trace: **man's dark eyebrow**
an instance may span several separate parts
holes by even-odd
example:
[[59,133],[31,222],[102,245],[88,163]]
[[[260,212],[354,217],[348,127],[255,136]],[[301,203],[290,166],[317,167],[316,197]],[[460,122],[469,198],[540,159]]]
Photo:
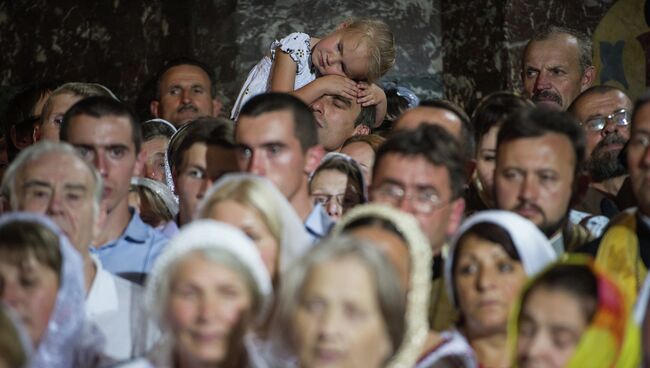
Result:
[[283,147],[287,146],[286,143],[285,143],[281,141],[269,141],[271,142],[266,142],[260,146],[266,149],[272,146],[279,146]]
[[129,146],[124,144],[118,143],[114,144],[110,144],[105,146],[104,148],[107,149],[120,149],[129,150]]
[[251,147],[245,144],[239,143],[237,144],[235,144],[235,149],[240,150],[251,149]]

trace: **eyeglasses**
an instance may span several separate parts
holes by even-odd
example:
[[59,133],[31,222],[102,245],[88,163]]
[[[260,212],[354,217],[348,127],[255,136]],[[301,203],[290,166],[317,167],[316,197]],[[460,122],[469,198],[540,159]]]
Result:
[[587,130],[594,132],[598,132],[605,128],[608,121],[613,121],[617,126],[622,127],[628,126],[630,122],[630,113],[625,109],[620,109],[607,116],[600,116],[592,118],[588,120],[583,124]]
[[315,202],[325,206],[334,201],[337,206],[344,208],[350,208],[362,202],[362,198],[351,191],[349,193],[333,194],[313,194],[312,196]]
[[421,189],[407,195],[407,191],[400,185],[390,183],[386,183],[381,185],[372,191],[374,199],[380,202],[388,203],[395,207],[399,207],[403,200],[407,199],[411,201],[411,204],[415,212],[423,214],[428,214],[443,206],[448,202],[442,199],[434,189]]
[[342,194],[315,194],[313,195],[314,201],[323,205],[329,204],[332,200],[336,201],[336,204],[342,207],[345,199],[345,193],[340,193]]

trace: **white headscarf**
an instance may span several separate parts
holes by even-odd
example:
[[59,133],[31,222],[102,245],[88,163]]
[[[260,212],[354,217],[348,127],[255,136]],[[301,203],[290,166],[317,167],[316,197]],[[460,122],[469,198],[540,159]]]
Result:
[[258,293],[262,297],[261,304],[261,311],[257,317],[261,318],[270,300],[272,292],[271,280],[257,249],[252,241],[240,230],[230,225],[208,219],[194,220],[182,228],[176,236],[172,238],[156,261],[147,280],[145,295],[145,302],[148,310],[152,313],[154,319],[163,326],[166,301],[158,299],[158,291],[162,286],[163,277],[168,277],[172,266],[190,253],[197,250],[219,249],[228,252],[246,267],[252,276]]
[[338,235],[351,223],[363,218],[380,218],[392,224],[404,238],[410,255],[409,278],[409,288],[407,292],[405,321],[406,328],[402,345],[397,348],[393,358],[386,367],[413,367],[419,357],[428,332],[428,311],[431,286],[432,258],[432,252],[427,238],[422,232],[416,219],[410,215],[386,205],[378,204],[367,204],[357,206],[344,215],[332,231],[332,236]]
[[223,187],[232,183],[243,183],[249,181],[257,182],[263,187],[268,196],[276,213],[275,216],[280,222],[281,226],[279,246],[279,272],[284,273],[294,261],[298,259],[308,251],[311,247],[312,243],[301,220],[298,216],[293,207],[282,193],[277,189],[275,185],[266,178],[246,173],[231,173],[223,176],[206,192],[203,199],[197,207],[197,213],[201,213],[206,209],[205,207],[212,197],[218,193]]
[[179,208],[177,200],[170,188],[164,184],[158,181],[146,178],[136,177],[131,177],[131,185],[140,186],[146,187],[157,195],[162,201],[169,211],[173,219],[177,215]]
[[450,251],[449,256],[444,265],[444,274],[447,291],[451,302],[457,306],[453,290],[453,271],[452,269],[458,246],[458,240],[473,226],[480,223],[488,223],[496,225],[505,230],[511,239],[521,261],[525,273],[530,277],[538,273],[551,263],[557,260],[557,255],[552,246],[548,238],[539,230],[537,226],[530,221],[513,212],[500,210],[488,210],[479,212],[468,218],[464,221],[453,239]]
[[60,367],[73,367],[79,357],[81,345],[88,345],[82,340],[89,335],[84,335],[84,323],[85,315],[84,310],[85,296],[83,263],[80,255],[72,246],[65,235],[49,218],[39,214],[14,212],[6,214],[0,217],[0,228],[14,222],[26,222],[37,223],[46,227],[58,236],[62,261],[60,273],[59,286],[53,311],[50,316],[47,328],[42,337],[30,360],[29,367]]

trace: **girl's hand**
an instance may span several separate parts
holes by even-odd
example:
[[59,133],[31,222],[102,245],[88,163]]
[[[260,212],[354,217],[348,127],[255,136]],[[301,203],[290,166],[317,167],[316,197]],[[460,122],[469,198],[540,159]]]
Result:
[[359,92],[357,100],[357,103],[364,107],[373,105],[377,105],[385,101],[386,101],[386,96],[382,88],[381,88],[375,84],[370,84],[366,82],[358,82],[357,85]]
[[356,82],[346,77],[341,76],[337,75],[326,75],[321,77],[317,78],[322,89],[323,94],[335,95],[339,95],[348,98],[352,100],[356,100],[359,92],[360,92]]

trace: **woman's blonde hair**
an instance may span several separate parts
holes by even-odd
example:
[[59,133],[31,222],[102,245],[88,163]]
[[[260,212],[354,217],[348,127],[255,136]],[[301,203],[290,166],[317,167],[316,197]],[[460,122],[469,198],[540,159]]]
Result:
[[234,181],[224,184],[220,189],[213,193],[206,199],[199,215],[200,218],[209,218],[212,208],[221,201],[232,200],[257,211],[265,224],[279,245],[282,245],[282,223],[278,213],[275,208],[273,202],[273,195],[261,182],[254,180],[242,180],[240,181]]
[[395,63],[396,54],[394,42],[394,38],[389,26],[383,21],[366,18],[361,18],[346,22],[343,31],[360,35],[362,40],[366,42],[369,49],[369,62],[367,78],[368,82],[373,82],[380,78],[384,75],[392,68]]

